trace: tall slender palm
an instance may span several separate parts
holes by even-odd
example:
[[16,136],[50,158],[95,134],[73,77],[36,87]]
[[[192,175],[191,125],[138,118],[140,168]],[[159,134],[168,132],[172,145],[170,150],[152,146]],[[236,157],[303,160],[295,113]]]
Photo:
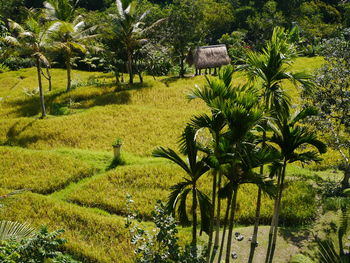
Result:
[[138,1],[134,0],[116,0],[117,11],[118,11],[117,15],[111,15],[114,26],[114,30],[117,37],[121,42],[125,49],[127,54],[127,69],[130,77],[129,82],[131,85],[133,82],[133,74],[134,54],[136,49],[141,47],[144,42],[146,42],[145,33],[152,28],[163,21],[164,19],[159,20],[154,23],[150,26],[145,28],[145,24],[143,22],[148,13],[148,10],[140,15],[137,11],[137,5]]
[[37,69],[38,87],[39,87],[41,110],[41,118],[44,118],[46,116],[46,112],[44,94],[42,82],[42,65],[49,66],[49,63],[45,55],[45,49],[47,45],[47,40],[48,24],[41,24],[41,14],[32,10],[30,10],[28,19],[21,25],[11,20],[9,22],[9,27],[12,34],[11,36],[7,36],[4,38],[6,42],[14,46],[19,47],[21,52],[33,58]]
[[[288,81],[296,85],[301,85],[306,92],[310,91],[313,86],[311,80],[311,76],[305,73],[301,72],[294,73],[290,72],[290,67],[293,61],[297,56],[296,48],[291,41],[296,33],[296,30],[286,31],[282,28],[276,27],[271,38],[266,47],[260,52],[248,51],[244,64],[238,69],[245,70],[250,81],[258,82],[261,87],[260,92],[262,106],[266,113],[274,114],[277,113],[288,113],[290,105],[290,98],[283,87],[283,82]],[[256,218],[254,226],[249,259],[248,263],[252,263],[257,243],[257,237],[260,215],[262,189],[258,189],[256,209]],[[267,123],[262,125],[263,129],[263,144],[265,144]],[[264,173],[264,167],[260,166],[260,173]]]
[[[212,105],[215,100],[222,99],[226,99],[230,97],[232,92],[232,84],[233,68],[230,66],[222,69],[219,73],[218,77],[214,79],[207,78],[207,84],[202,88],[198,87],[188,95],[189,100],[196,99],[200,99],[204,101],[211,110],[211,115],[203,114],[192,119],[191,125],[198,130],[203,129],[208,129],[212,137],[212,144],[202,150],[206,152],[210,157],[211,161],[211,168],[213,172],[212,193],[212,206],[210,226],[208,248],[207,262],[213,262],[219,245],[220,220],[221,203],[219,197],[216,203],[217,189],[220,189],[222,180],[222,174],[220,170],[221,165],[219,161],[221,153],[220,152],[219,147],[222,130],[226,125],[226,121],[222,113],[213,108]],[[214,226],[215,224],[215,240],[213,244],[213,234]],[[213,245],[213,252],[211,250]],[[215,209],[216,211],[216,217],[215,214]]]
[[161,147],[155,150],[152,155],[155,157],[160,157],[168,159],[179,166],[185,171],[189,178],[183,178],[185,180],[175,185],[171,188],[173,190],[169,196],[168,205],[169,210],[175,212],[176,208],[181,223],[185,224],[189,222],[186,204],[188,194],[192,191],[192,246],[196,248],[197,240],[197,208],[199,203],[199,210],[200,208],[202,230],[208,232],[209,214],[211,204],[209,198],[202,192],[198,188],[197,182],[209,169],[204,159],[198,160],[198,146],[196,140],[196,130],[190,126],[187,126],[182,135],[180,142],[180,151],[187,156],[187,162],[182,159],[174,150]]
[[[270,126],[274,132],[272,138],[268,141],[278,146],[282,157],[281,163],[282,165],[280,171],[277,175],[278,187],[278,193],[275,200],[274,213],[271,226],[270,228],[268,248],[265,262],[272,263],[273,258],[276,245],[280,209],[283,191],[287,165],[290,163],[298,162],[307,163],[320,161],[319,154],[326,153],[326,146],[322,141],[318,140],[315,132],[310,131],[305,127],[298,124],[298,122],[310,116],[317,114],[316,110],[312,108],[306,108],[293,116],[286,114],[281,114],[276,116],[276,120]],[[306,147],[313,147],[317,150],[304,150]]]
[[244,180],[245,177],[243,172],[241,163],[245,160],[242,157],[242,152],[245,148],[247,136],[259,125],[264,118],[264,115],[262,110],[258,108],[258,97],[254,88],[247,85],[242,87],[235,87],[234,92],[232,92],[231,99],[215,101],[213,106],[217,108],[224,116],[226,120],[228,128],[228,131],[225,135],[228,141],[228,145],[231,150],[229,155],[231,158],[230,163],[231,169],[228,178],[231,182],[231,190],[233,191],[233,195],[231,202],[227,243],[225,262],[229,263],[230,259],[231,246],[232,242],[233,223],[236,209],[236,203],[240,182]]

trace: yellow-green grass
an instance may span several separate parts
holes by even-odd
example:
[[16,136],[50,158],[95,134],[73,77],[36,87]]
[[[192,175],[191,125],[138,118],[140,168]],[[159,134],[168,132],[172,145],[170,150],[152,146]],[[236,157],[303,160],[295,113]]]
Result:
[[[170,187],[180,181],[185,174],[175,166],[170,164],[166,164],[143,165],[138,165],[119,167],[114,170],[102,175],[92,178],[70,190],[69,194],[65,196],[66,200],[91,207],[99,208],[120,215],[125,214],[125,196],[128,194],[132,195],[137,204],[137,209],[142,217],[147,219],[151,218],[151,212],[154,205],[154,200],[158,200],[166,201],[170,191]],[[310,184],[305,181],[300,182],[294,181],[289,183],[284,195],[281,222],[282,225],[296,225],[310,222],[314,218],[316,209],[315,192]],[[240,188],[238,199],[237,223],[246,225],[254,222],[255,208],[257,189],[255,186],[245,185]],[[270,223],[273,207],[273,200],[264,195],[261,216],[261,222],[266,224]],[[211,181],[210,174],[202,177],[199,182],[199,186],[204,192],[209,193],[211,188]]]
[[86,177],[92,176],[94,173],[94,168],[87,164],[78,160],[47,151],[37,151],[11,147],[0,147],[0,185],[5,188],[12,189],[29,189],[35,192],[44,194],[51,193],[64,187],[71,182],[78,181]]
[[[38,120],[32,117],[39,116],[40,108],[38,96],[29,97],[23,93],[23,88],[33,89],[37,86],[34,69],[23,69],[19,71],[0,74],[0,95],[2,99],[0,103],[0,118],[3,119],[0,126],[0,143],[39,149],[50,149],[60,147],[78,148],[102,151],[107,151],[115,137],[120,137],[124,139],[126,151],[134,154],[149,155],[156,145],[173,146],[181,132],[185,123],[194,115],[206,110],[205,105],[199,101],[188,101],[185,97],[187,93],[197,85],[202,86],[205,82],[205,78],[201,76],[193,78],[180,79],[168,77],[157,78],[145,77],[145,84],[132,87],[126,86],[117,87],[112,84],[113,80],[111,75],[93,72],[74,71],[73,78],[87,82],[89,78],[98,79],[98,83],[94,86],[92,81],[88,87],[81,87],[65,94],[65,72],[61,69],[52,69],[53,81],[53,91],[46,94],[48,113],[55,113],[54,107],[67,107],[72,115],[51,117],[44,120]],[[322,58],[299,58],[292,67],[311,71],[319,67],[322,63]],[[235,84],[241,84],[246,81],[242,74],[235,74]],[[290,84],[285,86],[294,97],[298,97],[295,89]]]
[[114,140],[118,137],[123,139],[123,147],[125,151],[139,155],[150,155],[154,148],[160,145],[175,147],[185,125],[190,119],[194,112],[186,111],[160,110],[138,106],[122,106],[113,106],[97,107],[80,114],[48,118],[43,120],[27,118],[13,119],[9,119],[1,121],[0,126],[0,143],[7,145],[12,145],[36,149],[52,149],[63,147],[86,149],[101,151],[110,151]]
[[66,245],[67,251],[85,262],[97,262],[102,263],[119,262],[123,263],[132,262],[132,250],[130,244],[128,231],[124,228],[125,222],[123,218],[95,212],[79,206],[56,200],[33,193],[24,193],[13,197],[6,201],[5,206],[0,211],[0,220],[10,220],[22,222],[27,222],[34,227],[38,227],[41,225],[47,225],[51,231],[58,229],[65,229],[64,237],[69,241]]

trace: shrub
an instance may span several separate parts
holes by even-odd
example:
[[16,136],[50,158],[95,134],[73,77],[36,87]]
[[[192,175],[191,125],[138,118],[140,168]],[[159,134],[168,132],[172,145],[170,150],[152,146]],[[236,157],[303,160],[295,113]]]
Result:
[[68,255],[63,254],[60,250],[61,250],[64,243],[66,243],[66,240],[58,237],[65,231],[62,230],[58,230],[50,233],[47,228],[48,227],[43,226],[33,237],[25,239],[19,242],[13,241],[2,242],[0,246],[0,261],[4,263],[42,263],[46,262],[59,263],[79,263],[78,261],[74,260]]
[[2,73],[10,71],[10,68],[4,64],[0,63],[0,73]]
[[[152,263],[156,262],[161,263],[202,263],[206,262],[204,255],[204,253],[197,253],[197,248],[188,246],[188,245],[183,248],[178,244],[179,239],[177,236],[178,231],[176,222],[174,218],[167,213],[165,205],[160,202],[162,201],[157,201],[154,212],[152,212],[152,220],[155,225],[154,233],[152,234],[137,225],[137,224],[130,228],[132,224],[130,220],[133,219],[133,215],[127,217],[127,222],[126,226],[129,227],[132,235],[131,239],[131,243],[136,247],[134,251],[136,255],[136,263]],[[129,198],[128,204],[132,203]]]

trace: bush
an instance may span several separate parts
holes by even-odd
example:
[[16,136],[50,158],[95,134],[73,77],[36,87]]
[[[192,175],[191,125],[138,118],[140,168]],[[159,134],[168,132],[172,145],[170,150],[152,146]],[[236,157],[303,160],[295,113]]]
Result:
[[10,68],[4,64],[0,63],[0,73],[2,73],[10,71]]
[[13,241],[3,242],[0,247],[0,261],[4,263],[42,263],[46,262],[59,263],[79,263],[78,261],[74,260],[69,256],[63,254],[60,250],[66,241],[65,239],[58,237],[65,231],[61,230],[58,230],[51,233],[48,231],[47,227],[43,226],[33,237],[25,239],[19,242]]
[[15,55],[14,55],[1,62],[5,65],[12,70],[18,70],[24,68],[29,68],[34,66],[34,64],[31,58],[22,58]]
[[[132,235],[131,242],[135,247],[136,263],[152,263],[156,262],[161,263],[202,263],[206,262],[204,255],[204,253],[197,253],[197,247],[192,247],[188,245],[183,248],[178,244],[179,239],[177,236],[178,231],[176,222],[174,218],[167,213],[165,205],[160,202],[162,201],[157,201],[154,212],[152,212],[152,220],[156,228],[153,235],[136,224],[129,229]],[[128,215],[126,223],[127,228],[133,224],[130,220],[134,219],[135,214],[133,213]],[[132,205],[133,201],[129,199],[127,203]]]

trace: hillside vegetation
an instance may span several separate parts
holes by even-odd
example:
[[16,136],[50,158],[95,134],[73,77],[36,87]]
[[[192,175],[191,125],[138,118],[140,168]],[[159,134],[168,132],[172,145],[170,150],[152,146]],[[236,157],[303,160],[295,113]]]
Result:
[[[60,68],[52,70],[53,77],[53,92],[48,92],[45,87],[46,98],[50,106],[48,119],[38,119],[40,108],[38,96],[24,93],[36,89],[35,70],[34,68],[0,74],[0,155],[0,176],[1,194],[17,189],[28,189],[28,191],[11,198],[6,203],[6,208],[1,210],[1,218],[31,223],[35,226],[46,224],[52,229],[62,228],[66,230],[65,236],[69,241],[66,248],[72,254],[86,262],[131,262],[132,250],[122,217],[125,213],[125,194],[131,194],[141,215],[145,220],[149,220],[156,198],[165,201],[169,193],[169,187],[181,179],[184,174],[168,162],[149,157],[156,146],[175,147],[184,126],[192,115],[204,111],[206,107],[197,101],[189,102],[184,96],[196,85],[203,85],[205,80],[203,76],[180,79],[169,77],[154,78],[146,77],[144,84],[129,89],[128,86],[115,86],[111,75],[94,72],[74,71],[74,78],[77,87],[70,92],[64,93],[65,76]],[[284,200],[287,205],[283,205],[281,223],[285,226],[295,226],[310,223],[317,215],[316,192],[308,179],[316,175],[324,178],[330,173],[313,171],[307,168],[292,167],[288,169],[289,181]],[[256,189],[252,186],[245,186],[239,196],[237,220],[239,224],[251,224],[254,219],[254,204],[256,197]],[[298,58],[293,68],[312,72],[322,65],[323,58]],[[123,139],[122,153],[124,164],[114,169],[111,143],[118,137]],[[266,195],[262,212],[262,222],[268,224],[271,217],[273,202]],[[210,191],[210,179],[201,181],[200,187],[205,191]],[[275,262],[285,262],[291,255],[278,252],[281,256]],[[299,100],[298,92],[290,86],[290,91],[296,104]],[[240,75],[236,75],[235,84],[245,83],[245,79]],[[290,249],[293,244],[281,243],[282,248]],[[187,237],[187,228],[179,234]],[[330,168],[326,163],[331,161],[332,153],[324,166]],[[240,209],[240,204],[244,204],[245,209]],[[341,176],[335,172],[333,176]]]

